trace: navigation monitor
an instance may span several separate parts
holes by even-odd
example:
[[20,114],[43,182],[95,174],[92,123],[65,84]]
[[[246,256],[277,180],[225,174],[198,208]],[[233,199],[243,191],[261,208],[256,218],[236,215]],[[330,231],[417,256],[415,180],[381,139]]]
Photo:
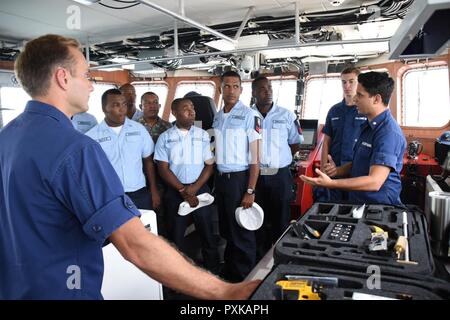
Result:
[[301,149],[307,149],[311,150],[315,148],[317,139],[318,121],[319,120],[301,119],[299,120],[303,135],[304,139],[303,143],[300,146]]

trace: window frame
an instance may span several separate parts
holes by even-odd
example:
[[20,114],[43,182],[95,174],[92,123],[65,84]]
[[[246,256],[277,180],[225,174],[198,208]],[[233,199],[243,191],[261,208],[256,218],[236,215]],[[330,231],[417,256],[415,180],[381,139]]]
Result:
[[[293,75],[273,75],[271,76],[262,74],[261,76],[265,76],[266,77],[272,82],[274,81],[293,80],[297,81],[298,80],[297,76]],[[218,111],[222,109],[223,107],[223,103],[222,94],[220,94],[219,98]],[[242,88],[244,83],[249,83],[250,85],[250,90],[251,88],[251,83],[252,83],[254,79],[249,79],[251,80],[241,80],[241,82]],[[242,101],[241,97],[240,96],[240,100],[245,104],[250,102]],[[295,100],[295,96],[297,93],[294,94],[294,98]],[[295,101],[294,99],[294,103],[295,105]]]
[[450,119],[443,125],[439,127],[435,126],[410,126],[404,125],[405,103],[404,94],[405,86],[404,82],[405,76],[409,73],[417,71],[421,69],[446,68],[448,71],[450,77],[450,72],[448,63],[444,61],[438,61],[428,62],[423,63],[418,63],[407,65],[399,69],[397,77],[397,81],[400,85],[397,91],[397,121],[402,129],[419,130],[434,130],[439,131],[447,128],[450,124]]
[[[334,79],[339,80],[339,84],[341,85],[341,74],[339,73],[326,73],[328,74],[314,75],[307,76],[304,85],[304,97],[303,99],[299,116],[300,116],[300,119],[305,119],[306,104],[308,92],[308,82],[311,81],[321,79]],[[336,103],[338,103],[343,100],[343,95],[340,100],[336,100],[335,104]],[[329,111],[333,105],[330,105]],[[320,124],[320,119],[321,118],[317,119]],[[325,116],[325,121],[326,119],[326,114]],[[328,110],[327,113],[328,115]],[[325,123],[321,124],[322,125]]]
[[210,80],[181,80],[176,83],[176,85],[173,95],[174,93],[174,99],[176,98],[177,90],[180,85],[182,86],[185,85],[194,84],[192,85],[199,84],[209,84],[213,86],[213,96],[210,97],[214,100],[215,100],[217,91],[216,84],[214,81]]
[[[136,87],[148,85],[150,87],[152,84],[157,85],[161,85],[165,86],[167,90],[166,95],[164,99],[163,98],[162,100],[160,95],[158,95],[160,105],[161,105],[158,116],[161,118],[163,118],[165,107],[169,98],[170,88],[169,84],[165,81],[163,80],[159,80],[153,81],[134,81],[130,83],[135,87],[136,90]],[[139,106],[141,103],[141,96],[143,95],[139,96],[136,92],[136,107],[140,110],[142,111]],[[161,102],[164,101],[164,103]]]

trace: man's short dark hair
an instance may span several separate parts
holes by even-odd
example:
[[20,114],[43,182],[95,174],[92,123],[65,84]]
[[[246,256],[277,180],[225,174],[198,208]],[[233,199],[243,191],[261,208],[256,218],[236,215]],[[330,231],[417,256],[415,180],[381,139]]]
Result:
[[251,85],[252,87],[252,91],[256,90],[256,87],[259,82],[267,80],[268,81],[270,81],[267,77],[263,76],[258,76],[257,78],[253,80]]
[[225,77],[234,77],[239,79],[239,81],[240,85],[242,81],[241,80],[241,76],[235,71],[232,70],[224,72],[221,76],[221,82],[223,83]]
[[155,93],[151,91],[147,91],[149,92],[144,92],[146,93],[142,94],[141,98],[140,102],[141,100],[141,105],[142,103],[142,101],[146,95],[153,95],[159,98],[159,96]]
[[364,88],[368,92],[371,97],[377,94],[381,96],[383,104],[387,106],[389,103],[390,98],[394,88],[394,80],[385,72],[369,72],[365,73],[361,73],[358,77],[358,81]]
[[354,73],[354,74],[358,76],[361,72],[359,68],[352,66],[348,66],[350,67],[346,67],[341,73],[341,75]]
[[184,97],[182,98],[178,98],[173,100],[171,104],[171,109],[172,111],[177,112],[180,106],[182,101],[190,101],[191,103],[193,102],[189,99]]
[[121,91],[119,89],[113,88],[114,89],[109,89],[107,90],[103,93],[101,99],[102,107],[103,111],[105,107],[106,107],[109,94],[110,95],[122,95]]

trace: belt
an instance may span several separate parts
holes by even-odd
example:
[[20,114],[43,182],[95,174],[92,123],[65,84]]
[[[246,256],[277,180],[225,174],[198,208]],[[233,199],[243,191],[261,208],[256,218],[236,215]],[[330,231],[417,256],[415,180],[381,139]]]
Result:
[[248,170],[243,170],[245,171],[229,172],[223,172],[217,171],[217,175],[221,177],[225,177],[229,179],[234,176],[238,176],[243,175],[248,173]]
[[260,175],[274,175],[278,173],[278,172],[289,168],[289,166],[284,166],[286,167],[278,168],[264,167],[260,168]]

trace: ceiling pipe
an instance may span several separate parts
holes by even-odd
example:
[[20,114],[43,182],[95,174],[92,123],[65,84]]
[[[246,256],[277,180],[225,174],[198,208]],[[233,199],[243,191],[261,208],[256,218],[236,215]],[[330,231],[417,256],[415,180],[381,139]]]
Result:
[[180,14],[182,17],[185,17],[185,11],[184,0],[179,0],[179,4]]
[[295,40],[296,44],[300,44],[300,25],[299,8],[299,1],[296,1],[295,4]]
[[157,10],[170,16],[178,20],[186,23],[199,29],[209,33],[216,36],[217,37],[225,40],[231,42],[231,43],[236,44],[235,40],[215,30],[199,23],[191,19],[178,14],[160,6],[150,1],[146,0],[136,0],[138,1],[142,4]]
[[174,35],[173,33],[174,41],[174,55],[177,56],[179,55],[179,50],[178,33],[178,27],[177,20],[174,20]]
[[[212,52],[197,54],[174,56],[176,57],[147,58],[149,59],[132,62],[131,63],[136,65],[148,63],[160,62],[173,60],[175,59],[208,57],[218,55],[238,54],[259,51],[275,50],[280,49],[287,49],[307,47],[315,46],[338,45],[353,44],[368,43],[387,42],[389,43],[390,38],[375,38],[373,39],[357,39],[353,40],[331,41],[320,42],[302,43],[299,45],[294,43],[290,44],[274,46],[268,46],[251,48],[247,48],[225,51]],[[106,68],[116,67],[120,67],[126,64],[130,64],[130,62],[125,63],[120,63],[103,65],[89,68],[92,70],[100,70]]]
[[[179,47],[178,28],[178,24],[176,18],[174,21],[174,55],[177,56],[179,55]],[[179,7],[180,15],[184,17],[185,17],[184,2],[184,0],[179,0]]]
[[241,35],[250,17],[250,16],[253,12],[255,8],[254,6],[250,6],[248,10],[237,32],[234,38],[234,40],[236,40],[237,41]]
[[88,64],[90,63],[90,49],[89,38],[87,38],[86,40],[85,49],[86,47],[85,54],[85,58]]

